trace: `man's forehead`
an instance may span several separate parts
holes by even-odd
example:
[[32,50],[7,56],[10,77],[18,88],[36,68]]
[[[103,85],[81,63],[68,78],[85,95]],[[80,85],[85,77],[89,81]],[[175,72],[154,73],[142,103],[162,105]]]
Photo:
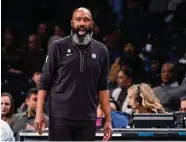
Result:
[[79,9],[75,10],[75,12],[73,14],[73,18],[80,17],[86,17],[92,20],[92,16],[89,10],[87,9]]
[[173,69],[173,65],[169,64],[165,64],[162,66],[162,69],[166,70],[165,69],[169,70]]

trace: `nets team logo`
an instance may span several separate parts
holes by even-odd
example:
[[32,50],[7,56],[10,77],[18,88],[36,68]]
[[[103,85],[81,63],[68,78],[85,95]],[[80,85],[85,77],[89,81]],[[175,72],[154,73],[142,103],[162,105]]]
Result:
[[94,52],[92,55],[93,60],[94,59],[96,59],[96,54]]

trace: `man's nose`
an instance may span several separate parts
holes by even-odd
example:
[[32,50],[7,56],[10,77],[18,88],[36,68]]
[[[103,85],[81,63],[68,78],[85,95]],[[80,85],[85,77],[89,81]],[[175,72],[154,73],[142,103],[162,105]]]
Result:
[[82,19],[81,18],[79,25],[84,26],[85,24],[84,20]]

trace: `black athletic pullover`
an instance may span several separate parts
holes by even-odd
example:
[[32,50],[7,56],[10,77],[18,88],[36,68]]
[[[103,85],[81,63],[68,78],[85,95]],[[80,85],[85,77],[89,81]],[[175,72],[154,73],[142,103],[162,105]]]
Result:
[[98,101],[98,91],[105,90],[109,89],[108,88],[109,60],[109,56],[107,48],[101,43],[93,39],[86,49],[82,52],[75,44],[73,44],[71,36],[69,36],[62,39],[56,41],[52,44],[50,48],[43,67],[40,82],[40,90],[45,90],[49,91],[49,115],[52,117],[56,117],[68,119],[79,120],[96,120],[96,109]]

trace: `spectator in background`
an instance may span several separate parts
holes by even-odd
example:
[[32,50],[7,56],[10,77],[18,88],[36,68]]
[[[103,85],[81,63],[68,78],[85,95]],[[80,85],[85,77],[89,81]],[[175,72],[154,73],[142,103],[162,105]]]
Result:
[[182,112],[186,112],[186,95],[184,96],[180,99],[180,108]]
[[162,85],[154,88],[153,89],[156,96],[158,98],[165,109],[165,110],[169,112],[178,111],[180,106],[180,98],[186,94],[186,89],[181,86],[178,85],[177,78],[176,68],[175,68],[174,64],[167,62],[169,63],[164,63],[161,70],[161,75]]
[[[16,136],[17,134],[17,132],[24,129],[29,129],[34,130],[34,123],[36,111],[37,101],[37,92],[38,92],[36,88],[33,88],[29,90],[28,93],[26,100],[27,110],[26,112],[14,114],[12,118],[12,121],[11,126],[13,131]],[[46,118],[48,121],[47,115]]]
[[103,42],[103,38],[102,31],[100,26],[96,24],[94,24],[93,31],[94,35],[93,33],[93,38],[99,41],[99,42]]
[[142,84],[136,85],[134,85],[128,89],[129,100],[128,103],[129,107],[131,107],[133,109],[134,113],[160,113],[165,112],[164,109],[159,100],[155,95],[153,91],[147,84],[143,83]]
[[1,94],[1,119],[5,121],[10,124],[12,120],[12,116],[14,112],[14,104],[13,99],[11,95],[12,94],[10,94],[6,92],[5,92]]
[[123,69],[118,72],[117,82],[118,84],[118,88],[114,89],[111,95],[114,100],[119,104],[120,111],[130,114],[132,113],[132,110],[128,108],[127,109],[128,101],[128,94],[127,89],[132,86],[132,70],[128,68],[124,69]]
[[8,123],[5,121],[1,119],[1,141],[4,142],[15,142],[14,135]]
[[[144,81],[145,81],[145,76],[146,76],[145,72],[145,67],[142,61],[139,57],[137,53],[136,46],[133,44],[129,42],[125,44],[124,45],[123,50],[121,51],[123,51],[120,56],[116,59],[115,64],[118,64],[118,60],[119,61],[119,65],[120,69],[125,68],[131,68],[133,71],[133,81],[134,83],[138,83]],[[112,66],[117,66],[113,64]],[[112,69],[112,67],[110,68]],[[110,71],[112,72],[112,70]]]
[[186,88],[186,75],[182,82],[182,86],[185,88]]
[[[120,111],[119,105],[118,104],[114,99],[110,98],[110,108],[111,112],[118,111]],[[100,104],[99,104],[97,108],[97,117],[105,117],[104,111],[103,110]]]
[[32,76],[35,71],[40,71],[45,60],[46,55],[45,54],[45,53],[41,51],[40,45],[39,45],[37,36],[33,34],[29,36],[28,41],[27,48],[27,52],[25,54],[25,59],[24,64],[25,72],[29,75],[27,76]]
[[36,35],[38,39],[38,43],[40,48],[41,48],[41,50],[46,52],[47,50],[48,37],[47,32],[47,24],[43,22],[41,22],[38,26],[36,33]]
[[54,41],[60,39],[66,35],[65,33],[59,25],[56,25],[54,28],[53,34],[50,38],[48,42],[48,49]]
[[[110,30],[106,31],[106,34],[103,39],[103,43],[105,44],[109,51],[109,56],[110,64],[113,64],[116,59],[119,55],[118,51],[119,53],[120,41],[120,34],[119,30],[116,30],[114,26],[108,27],[108,29]],[[103,30],[105,30],[104,28]]]
[[35,72],[32,77],[33,83],[34,81],[34,86],[36,87],[33,87],[39,89],[40,80],[41,74],[41,72]]
[[65,37],[66,35],[65,31],[64,31],[60,25],[56,25],[54,28],[54,35],[53,33],[54,36]]
[[40,23],[38,26],[36,34],[38,35],[36,36],[45,36],[47,33],[47,24],[45,23]]
[[179,79],[181,80],[181,84],[185,89],[186,87],[186,52],[185,52],[183,57],[181,59],[180,58],[178,62],[179,66],[179,77],[180,75]]
[[20,64],[21,62],[21,58],[20,53],[19,53],[15,44],[14,39],[12,34],[5,34],[4,37],[3,45],[2,50],[2,64],[5,65],[3,69],[3,73],[4,71],[4,70],[10,74],[14,74],[15,75],[20,74],[22,73]]
[[160,78],[161,74],[160,76],[161,72],[161,67],[160,62],[157,58],[156,60],[152,60],[151,63],[151,69],[148,73],[148,81],[150,85],[151,83],[151,87],[155,87],[161,84],[161,76]]

